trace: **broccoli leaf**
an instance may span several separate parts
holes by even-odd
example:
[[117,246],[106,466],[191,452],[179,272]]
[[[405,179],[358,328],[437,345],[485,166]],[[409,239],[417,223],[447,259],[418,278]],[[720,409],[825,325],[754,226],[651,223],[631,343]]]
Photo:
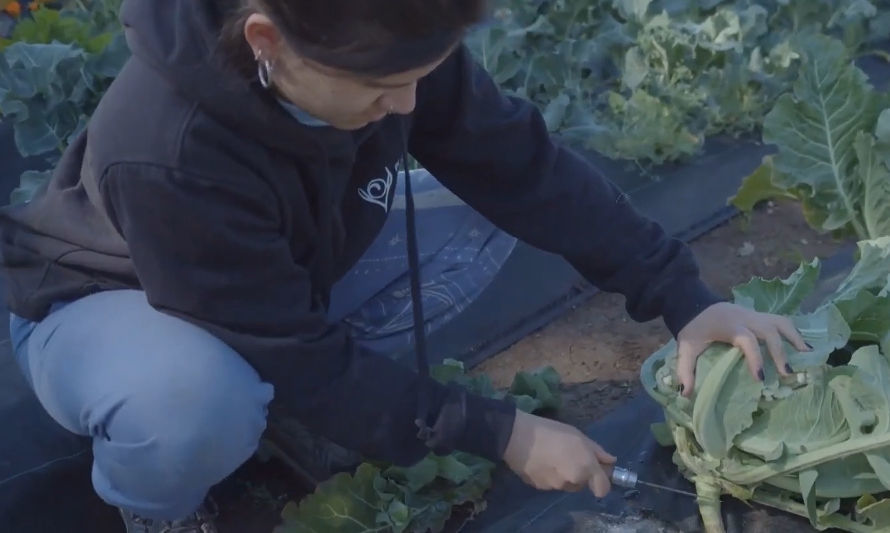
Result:
[[888,276],[890,276],[890,236],[885,236],[876,239],[858,242],[858,249],[859,258],[851,271],[843,281],[833,295],[832,300],[839,301],[854,299],[861,291],[866,290],[880,294],[887,291],[888,283]]
[[858,292],[855,298],[839,301],[835,303],[851,330],[851,340],[878,343],[890,333],[890,296],[877,296],[866,290]]
[[799,478],[801,495],[804,501],[811,524],[815,527],[818,525],[818,517],[816,505],[816,497],[815,486],[818,475],[817,470],[812,469],[804,471],[799,474]]
[[875,134],[879,142],[883,144],[890,144],[890,109],[884,109],[879,116],[875,130]]
[[863,72],[853,65],[847,51],[841,43],[826,36],[814,35],[803,39],[801,49],[805,61],[799,79],[793,84],[793,94],[784,94],[765,118],[763,136],[765,142],[777,145],[779,150],[775,157],[777,185],[785,189],[797,189],[808,202],[812,220],[821,230],[831,231],[851,227],[860,238],[867,238],[868,234],[858,208],[862,195],[861,182],[856,171],[857,156],[854,144],[857,132],[872,131],[876,123],[880,104],[878,94],[872,88]]
[[[849,436],[849,430],[840,404],[833,389],[829,388],[823,374],[815,381],[807,386],[794,390],[790,396],[780,401],[764,402],[763,412],[756,417],[752,425],[741,434],[736,441],[736,445],[743,450],[747,449],[747,442],[749,438],[761,439],[781,445],[788,453],[797,454],[805,450],[813,451],[844,440]],[[754,440],[755,445],[759,442]]]
[[[868,345],[857,350],[852,356],[849,364],[862,371],[855,374],[858,379],[853,392],[859,393],[855,403],[871,411],[876,419],[868,429],[867,434],[886,433],[890,428],[890,365],[885,355],[881,354],[877,345]],[[890,489],[890,452],[883,450],[876,450],[866,454],[866,458],[885,488]]]
[[776,185],[775,168],[773,161],[773,155],[764,157],[760,166],[750,175],[746,177],[737,193],[729,199],[728,204],[735,207],[744,213],[749,213],[762,201],[778,198],[787,198],[792,199],[797,198],[784,188]]
[[298,505],[292,502],[287,504],[282,512],[285,524],[275,529],[275,533],[309,533],[317,531],[334,531],[348,533],[384,532],[389,530],[386,521],[378,518],[379,513],[385,514],[388,506],[384,506],[375,485],[380,473],[378,469],[368,464],[364,464],[359,467],[354,476],[344,473],[338,474],[326,482],[319,485],[316,492],[302,499]]
[[859,163],[858,176],[862,183],[863,191],[861,210],[868,236],[873,238],[890,234],[890,172],[885,163],[885,157],[890,156],[890,149],[885,145],[878,145],[872,135],[865,132],[859,132],[856,137],[855,148]]
[[817,258],[808,263],[801,264],[797,270],[786,279],[765,280],[761,278],[756,278],[733,289],[733,294],[737,303],[761,312],[780,314],[793,314],[797,312],[802,302],[812,292],[819,277],[820,264]]
[[[41,156],[50,167],[57,162],[63,150],[83,131],[100,99],[129,56],[126,41],[119,25],[106,27],[107,13],[118,13],[114,8],[120,0],[105,0],[93,3],[90,11],[82,14],[44,9],[36,11],[33,19],[23,21],[16,28],[14,39],[0,50],[0,107],[4,121],[13,126],[17,151],[24,156]],[[27,202],[48,180],[51,174],[43,169],[31,169],[21,176],[19,185],[10,199],[15,203]]]
[[527,412],[535,412],[541,410],[558,410],[561,405],[561,398],[559,390],[560,376],[553,367],[547,367],[533,372],[521,372],[517,373],[508,393],[513,397],[520,409]]
[[[827,303],[811,314],[793,316],[792,320],[806,342],[813,347],[812,351],[799,352],[786,341],[785,345],[787,358],[792,367],[798,371],[813,367],[818,367],[826,364],[831,354],[836,350],[845,346],[850,339],[851,331],[843,316],[836,306]],[[771,358],[767,358],[770,362],[765,364],[765,369],[768,373],[775,368],[771,363]]]
[[26,171],[21,175],[19,186],[12,191],[10,195],[10,204],[16,204],[25,203],[32,198],[42,188],[48,183],[51,177],[52,171]]
[[856,501],[856,515],[876,528],[883,530],[890,527],[890,499],[877,500],[870,494],[865,494]]
[[750,375],[744,361],[740,350],[736,348],[715,347],[711,350],[723,350],[697,392],[692,417],[693,427],[696,438],[706,453],[716,458],[723,458],[732,446],[733,439],[753,422],[752,416],[757,407],[763,386]]
[[[339,474],[319,485],[314,493],[306,497],[298,504],[290,503],[282,513],[283,523],[275,533],[299,533],[317,531],[336,533],[359,531],[434,531],[441,531],[452,517],[457,507],[466,508],[470,517],[484,508],[484,495],[491,485],[495,464],[485,459],[462,452],[455,452],[446,456],[429,455],[413,465],[405,467],[383,464],[363,463],[353,475]],[[434,379],[444,383],[457,383],[479,394],[499,398],[510,397],[519,408],[531,411],[559,407],[559,374],[551,367],[517,374],[509,391],[496,391],[486,375],[468,376],[462,362],[447,358],[442,364],[432,366],[430,372]]]

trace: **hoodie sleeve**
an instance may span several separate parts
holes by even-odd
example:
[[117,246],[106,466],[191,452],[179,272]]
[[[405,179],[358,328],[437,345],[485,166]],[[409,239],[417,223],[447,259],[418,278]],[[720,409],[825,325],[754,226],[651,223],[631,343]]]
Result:
[[643,217],[632,207],[627,196],[581,156],[553,141],[537,108],[527,101],[503,95],[487,73],[474,60],[465,46],[460,48],[418,85],[417,103],[410,140],[410,152],[443,184],[502,229],[540,249],[561,255],[593,284],[606,291],[625,295],[628,314],[637,321],[647,321],[661,316],[674,336],[703,309],[720,300],[700,280],[698,267],[689,249],[682,242],[668,237],[658,224]]
[[289,245],[280,230],[281,223],[272,191],[263,187],[213,180],[157,166],[128,164],[111,167],[102,183],[103,199],[115,226],[127,241],[138,278],[152,307],[198,325],[220,338],[246,359],[264,379],[274,385],[276,398],[312,431],[368,457],[405,465],[414,463],[432,450],[444,454],[456,449],[499,461],[508,441],[516,408],[511,403],[474,396],[461,388],[430,381],[431,422],[441,433],[429,446],[419,439],[414,421],[419,378],[411,369],[384,357],[366,354],[351,341],[342,325],[328,325],[322,305],[317,303],[307,270],[295,262]]

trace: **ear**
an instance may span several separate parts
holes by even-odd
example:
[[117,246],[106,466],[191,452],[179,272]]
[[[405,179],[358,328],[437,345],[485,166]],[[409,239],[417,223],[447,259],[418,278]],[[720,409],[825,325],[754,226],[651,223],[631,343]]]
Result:
[[270,18],[263,14],[259,13],[254,13],[248,16],[244,26],[244,36],[253,51],[255,57],[262,55],[263,58],[272,61],[276,59],[281,51],[282,43],[282,37],[279,31]]

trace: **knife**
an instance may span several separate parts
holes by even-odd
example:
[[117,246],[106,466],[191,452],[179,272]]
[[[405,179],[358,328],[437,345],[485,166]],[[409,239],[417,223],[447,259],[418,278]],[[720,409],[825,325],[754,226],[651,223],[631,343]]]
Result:
[[678,489],[640,480],[637,473],[631,470],[618,467],[614,467],[612,472],[611,479],[616,486],[633,489],[637,488],[637,485],[644,485],[659,490],[667,491],[695,498],[697,498],[696,494]]

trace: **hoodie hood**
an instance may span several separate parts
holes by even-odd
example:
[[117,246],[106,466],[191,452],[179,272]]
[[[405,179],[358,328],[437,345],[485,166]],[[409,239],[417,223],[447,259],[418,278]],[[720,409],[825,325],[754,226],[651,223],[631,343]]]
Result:
[[161,9],[157,0],[123,0],[120,16],[128,45],[133,55],[158,72],[186,98],[197,103],[203,111],[221,123],[274,149],[301,156],[318,154],[318,143],[325,145],[330,153],[332,147],[352,140],[352,133],[332,128],[311,128],[298,122],[279,104],[273,93],[263,88],[257,79],[247,80],[225,66],[219,48],[219,37],[226,13],[218,0],[167,0]]

